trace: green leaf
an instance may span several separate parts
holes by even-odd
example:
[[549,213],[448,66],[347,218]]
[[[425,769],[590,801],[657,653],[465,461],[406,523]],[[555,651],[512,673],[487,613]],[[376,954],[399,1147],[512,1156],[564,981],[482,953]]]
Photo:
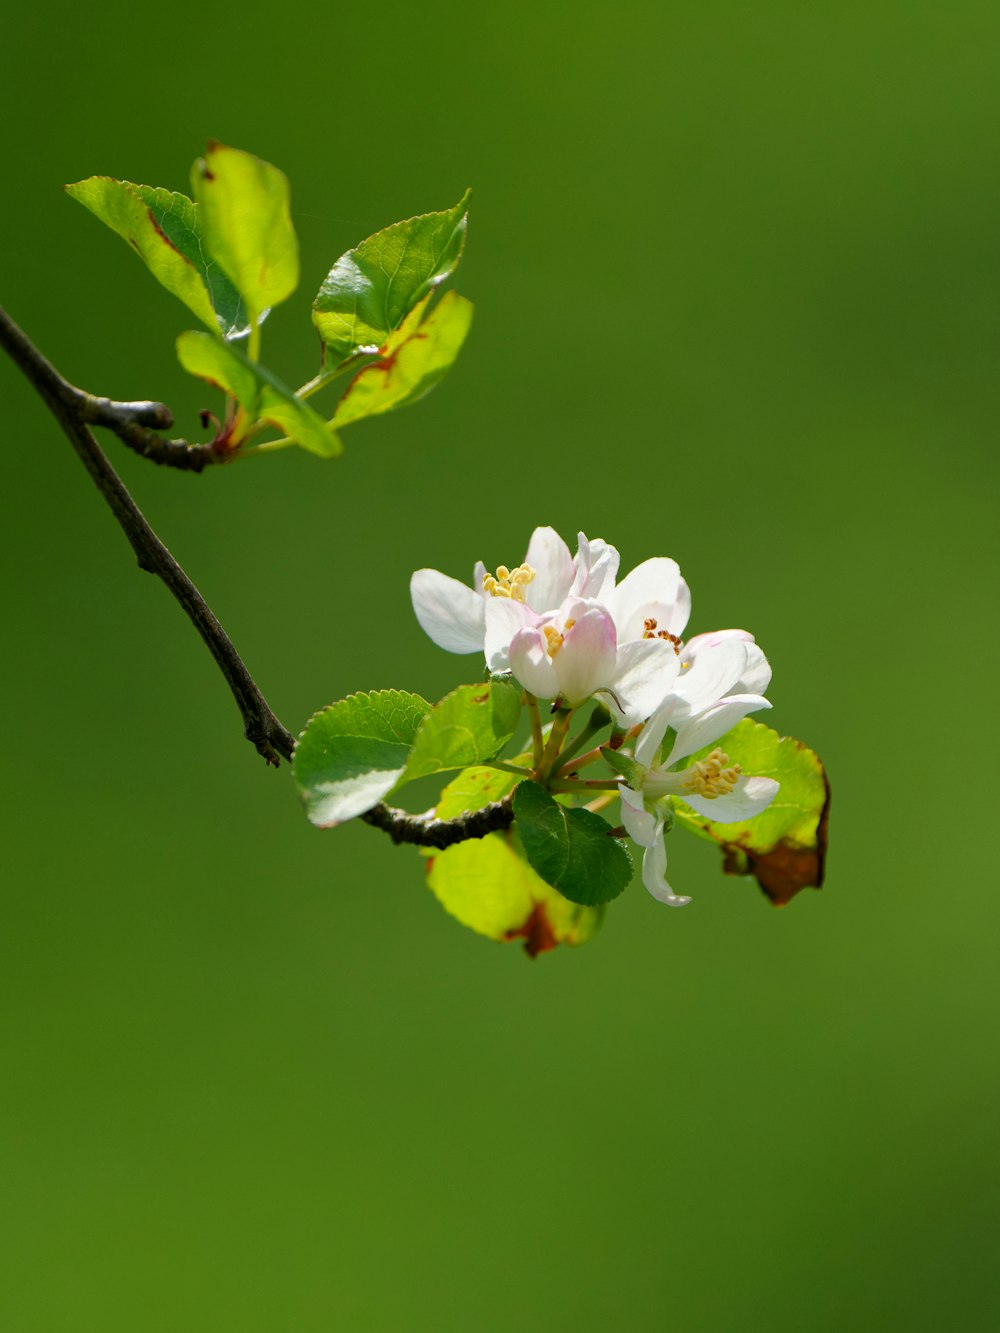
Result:
[[180,334],[176,340],[176,352],[181,365],[189,373],[232,395],[252,418],[256,419],[256,411],[261,385],[250,363],[234,348],[200,331],[188,331]]
[[193,191],[201,210],[202,227],[208,249],[243,298],[251,325],[258,324],[265,311],[287,298],[296,288],[299,276],[298,243],[290,220],[288,180],[280,170],[251,154],[211,141],[203,158],[195,163],[192,174]]
[[[206,278],[208,264],[192,259],[193,236],[197,228],[197,216],[186,213],[185,206],[196,207],[183,196],[170,196],[168,191],[159,191],[106,177],[92,177],[65,187],[66,192],[127,241],[161,285],[182,301],[201,321],[215,331],[220,327]],[[182,201],[168,207],[161,195]],[[186,228],[189,236],[182,244],[177,238]],[[165,222],[168,213],[173,213],[174,223]]]
[[240,425],[241,432],[231,443],[236,448],[249,427],[257,421],[265,421],[276,426],[307,450],[322,457],[336,456],[342,452],[342,444],[327,422],[265,367],[251,361],[237,347],[222,343],[199,331],[190,331],[180,334],[176,343],[178,359],[185,370],[233,395],[244,410],[244,418]]
[[625,779],[626,783],[637,791],[641,791],[646,769],[631,756],[619,750],[614,749],[609,746],[601,746],[601,752],[609,766]]
[[473,305],[453,291],[445,295],[431,314],[421,321],[429,296],[411,312],[397,331],[388,338],[375,361],[364,368],[355,376],[336,409],[333,424],[338,427],[415,402],[427,394],[451,368],[465,340],[472,318]]
[[504,680],[459,687],[431,709],[420,727],[399,785],[434,773],[481,764],[497,756],[513,735],[519,720],[521,708],[521,690]]
[[[470,929],[498,941],[523,940],[526,952],[533,957],[562,943],[577,945],[586,942],[598,930],[604,909],[574,904],[544,882],[530,867],[519,850],[519,841],[512,831],[458,844],[427,859],[428,884],[446,911]],[[443,792],[436,812],[439,818],[450,818],[503,797],[517,779],[494,769],[476,767],[464,770]]]
[[454,272],[462,253],[466,236],[469,192],[450,210],[418,216],[385,228],[340,257],[321,286],[313,304],[313,321],[327,349],[327,362],[336,364],[360,350],[377,351],[410,311]]
[[620,841],[610,836],[611,828],[599,815],[585,809],[567,809],[536,783],[526,780],[517,786],[514,796],[514,808],[517,830],[531,866],[548,883],[573,902],[589,905],[605,904],[621,893],[631,878],[632,866],[630,856]]
[[421,722],[431,708],[420,696],[401,691],[388,690],[352,695],[319,712],[311,718],[295,749],[291,773],[305,804],[308,819],[318,827],[333,827],[372,808],[393,788],[402,771]]
[[746,718],[717,742],[684,762],[693,763],[718,746],[749,775],[775,778],[781,786],[772,804],[751,820],[725,824],[707,820],[678,798],[673,802],[679,822],[723,847],[725,872],[735,874],[754,873],[765,894],[778,906],[786,904],[801,888],[822,886],[826,850],[830,789],[822,763],[813,751],[794,738],[782,737],[769,727]]

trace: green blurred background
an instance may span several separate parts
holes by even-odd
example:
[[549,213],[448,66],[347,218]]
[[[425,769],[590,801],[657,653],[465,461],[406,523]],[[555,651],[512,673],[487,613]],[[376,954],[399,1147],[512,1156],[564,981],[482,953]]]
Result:
[[100,394],[164,398],[189,434],[208,395],[173,362],[172,339],[193,320],[60,185],[97,172],[185,190],[190,163],[210,135],[261,154],[289,173],[303,254],[303,288],[267,325],[266,358],[295,383],[315,365],[308,302],[333,258],[379,226],[475,192],[468,251],[456,284],[478,307],[472,338],[453,376],[421,406],[347,432],[347,457],[326,465],[295,451],[192,477],[153,469],[109,439],[108,450],[155,525],[200,585],[288,726],[352,689],[397,685],[436,698],[479,668],[438,652],[415,628],[406,591],[410,569],[518,561],[536,523],[615,540],[627,567],[652,554],[675,555],[695,590],[694,628],[752,628],[774,663],[772,722],[819,749],[835,784],[828,886],[776,912],[750,881],[723,879],[714,849],[676,834],[671,878],[694,902],[669,912],[633,884],[592,944],[537,959],[466,932],[426,892],[417,856],[360,825],[320,834],[304,822],[285,767],[269,772],[246,743],[221,677],[164,589],[136,570],[123,538],[52,421],[8,362],[1,363],[4,722],[0,1307],[4,1329],[238,1333],[671,1330],[991,1329],[997,1326],[996,929],[994,697],[1000,80],[994,3],[512,4],[475,10],[446,0],[373,7],[200,3],[22,7],[5,21],[0,300],[70,378]]

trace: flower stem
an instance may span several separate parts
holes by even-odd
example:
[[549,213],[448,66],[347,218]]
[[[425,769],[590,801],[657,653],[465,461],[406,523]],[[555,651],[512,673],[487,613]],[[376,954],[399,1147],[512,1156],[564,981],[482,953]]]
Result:
[[523,777],[531,776],[532,770],[525,767],[515,765],[499,760],[488,761],[487,766]]
[[[597,746],[578,758],[562,764],[558,771],[557,776],[566,778],[570,773],[574,773],[581,768],[602,758],[602,747]],[[560,758],[565,758],[565,750]]]
[[543,751],[540,762],[536,767],[536,776],[543,785],[547,785],[550,776],[560,753],[561,747],[569,728],[572,713],[571,709],[559,709],[551,728],[548,740]]
[[591,790],[617,793],[620,787],[620,779],[578,780],[555,778],[547,782],[547,787],[550,791],[563,792],[575,792],[583,790]]
[[590,739],[609,724],[610,718],[607,712],[602,706],[597,706],[592,712],[586,724],[563,751],[562,755],[563,761],[568,761],[573,755],[577,754]]
[[533,763],[536,770],[540,767],[544,746],[541,720],[536,697],[525,690],[524,699],[528,708],[531,728],[533,759]]

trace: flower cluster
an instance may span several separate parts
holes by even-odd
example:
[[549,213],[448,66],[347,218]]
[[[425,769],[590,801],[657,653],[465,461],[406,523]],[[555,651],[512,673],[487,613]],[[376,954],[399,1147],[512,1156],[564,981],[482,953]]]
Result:
[[675,560],[661,556],[646,560],[618,581],[620,554],[611,544],[580,535],[575,557],[553,528],[536,528],[521,565],[489,572],[478,562],[470,587],[434,569],[417,570],[410,582],[417,621],[436,644],[453,653],[483,653],[491,673],[511,673],[531,698],[549,700],[565,714],[593,697],[606,707],[619,730],[638,738],[618,788],[625,829],[644,850],[642,878],[653,897],[672,906],[690,901],[674,893],[666,880],[665,835],[672,817],[671,797],[678,796],[699,813],[721,824],[750,819],[771,803],[779,785],[771,778],[747,776],[717,747],[701,760],[683,766],[683,762],[720,739],[745,715],[771,706],[763,696],[772,674],[764,654],[746,630],[726,630],[683,639],[691,608],[690,592]]

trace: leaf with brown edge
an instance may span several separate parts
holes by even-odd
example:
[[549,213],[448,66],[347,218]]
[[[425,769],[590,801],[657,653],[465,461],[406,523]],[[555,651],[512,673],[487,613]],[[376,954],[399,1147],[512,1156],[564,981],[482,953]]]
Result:
[[[728,824],[707,820],[678,798],[674,803],[677,819],[696,833],[720,845],[724,853],[723,870],[730,875],[754,874],[761,888],[775,906],[785,906],[801,889],[822,887],[827,846],[830,788],[825,770],[817,754],[795,738],[781,736],[764,725],[746,718],[716,743],[748,776],[769,776],[779,782],[779,790],[771,806],[751,820]],[[713,745],[685,762],[695,762]]]

